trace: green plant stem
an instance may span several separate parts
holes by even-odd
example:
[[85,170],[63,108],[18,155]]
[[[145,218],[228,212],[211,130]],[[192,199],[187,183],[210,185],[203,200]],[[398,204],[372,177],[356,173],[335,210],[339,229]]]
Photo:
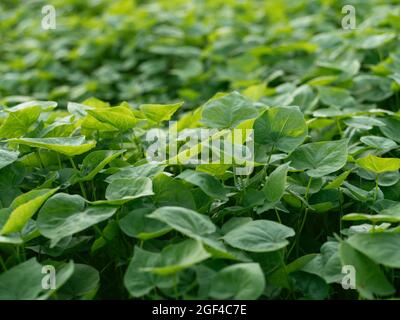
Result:
[[267,173],[268,167],[269,167],[272,155],[275,150],[275,146],[274,144],[271,148],[270,153],[269,151],[267,162],[266,164],[263,168],[262,172],[263,176],[262,180],[264,180],[265,177]]
[[290,283],[289,282],[289,275],[287,271],[287,267],[285,261],[285,254],[283,250],[281,250],[280,255],[279,253],[281,260],[281,264],[285,274],[285,278],[286,277],[290,287],[291,287]]
[[57,158],[60,171],[61,169],[62,171],[62,167],[60,155],[61,154],[57,153]]
[[[98,226],[96,225],[93,226],[96,232],[98,232],[100,236],[102,236],[102,232]],[[105,240],[107,240],[106,238]]]
[[[82,182],[80,180],[79,184],[82,194],[85,199],[88,199],[85,188]],[[71,158],[69,158],[70,161],[73,167],[77,172],[78,170],[78,169],[75,164],[73,159]]]
[[21,245],[22,256],[24,261],[26,260],[26,253],[25,246],[23,245]]
[[[304,209],[304,214],[302,223],[298,232],[300,235],[302,231],[307,217],[308,211],[309,210],[308,206],[306,207]],[[306,199],[307,205],[308,205],[309,192],[311,187],[312,179],[312,177],[310,177],[308,183],[306,190],[305,197],[305,201]]]
[[7,271],[7,268],[3,259],[1,255],[0,256],[0,264],[2,267],[4,272]]
[[16,246],[15,249],[17,259],[20,264],[22,261],[20,255],[20,253],[19,246]]
[[277,209],[275,207],[274,211],[275,209],[275,213],[279,223],[282,223],[281,220],[280,216]]
[[339,119],[336,117],[335,116],[336,125],[338,129],[341,139],[342,138],[344,137],[343,131],[341,127]]
[[92,196],[93,201],[97,201],[96,190],[96,188],[95,184],[93,180],[91,180]]
[[179,297],[178,286],[178,277],[176,272],[174,275],[174,294],[176,299],[180,298]]
[[379,190],[378,181],[378,176],[379,178],[378,174],[375,179],[375,188],[374,199],[374,203],[377,199]]
[[343,211],[342,194],[343,194],[340,187],[338,188],[339,196],[339,204],[340,210],[339,227],[339,233],[341,229],[342,231],[342,223]]
[[38,148],[37,153],[39,160],[40,168],[43,169],[44,168],[42,160],[40,153],[40,148]]
[[301,234],[303,230],[305,223],[307,219],[309,209],[308,206],[308,201],[309,193],[311,186],[312,181],[312,177],[309,177],[309,179],[306,190],[305,195],[305,199],[307,203],[307,206],[302,208],[304,208],[303,220],[302,218],[302,220],[299,228],[296,234],[295,240],[288,252],[288,256],[289,256],[295,246],[297,251],[298,251],[299,247],[299,243]]

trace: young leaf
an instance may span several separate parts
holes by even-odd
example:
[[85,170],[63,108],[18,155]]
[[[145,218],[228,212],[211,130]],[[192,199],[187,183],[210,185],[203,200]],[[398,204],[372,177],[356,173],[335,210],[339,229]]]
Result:
[[356,161],[357,165],[364,169],[368,170],[377,174],[380,174],[386,172],[392,171],[396,171],[400,169],[400,159],[396,158],[382,158],[369,154],[368,156],[361,158]]
[[88,181],[93,180],[97,173],[98,173],[109,163],[115,159],[122,154],[123,154],[124,150],[98,150],[91,153],[83,159],[82,165],[78,174],[73,180],[80,181]]
[[333,180],[327,184],[324,188],[324,190],[336,189],[340,187],[347,178],[351,172],[350,170],[344,172],[338,176]]
[[278,202],[283,195],[286,185],[286,181],[288,168],[288,164],[286,163],[281,165],[274,170],[267,179],[265,184],[262,190],[265,195],[267,200],[272,203]]
[[13,109],[15,110],[9,110],[9,114],[5,121],[0,128],[0,138],[17,138],[22,136],[29,131],[30,127],[36,122],[41,112],[41,108],[38,106],[30,106],[32,107]]
[[18,197],[12,202],[11,207],[12,211],[6,222],[2,228],[0,234],[7,234],[15,232],[21,231],[28,221],[36,212],[50,196],[51,196],[59,189],[58,188],[54,189],[45,189],[33,190]]
[[86,110],[88,114],[100,122],[107,124],[111,126],[115,129],[122,131],[125,131],[134,127],[137,121],[130,107],[129,106],[121,105],[121,106],[106,108],[99,108]]
[[166,121],[170,120],[172,116],[183,104],[183,102],[178,102],[180,103],[162,105],[160,104],[146,104],[142,105],[139,107],[140,109],[146,117],[148,119],[158,124],[162,122],[162,121]]

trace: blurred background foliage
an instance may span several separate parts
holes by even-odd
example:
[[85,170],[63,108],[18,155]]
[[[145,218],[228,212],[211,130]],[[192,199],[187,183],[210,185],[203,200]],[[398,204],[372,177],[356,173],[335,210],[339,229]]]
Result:
[[[248,96],[260,95],[270,97],[268,102],[286,104],[301,98],[312,101],[319,85],[331,85],[351,90],[351,94],[357,98],[356,77],[365,72],[394,79],[398,86],[400,79],[400,50],[397,38],[400,28],[399,1],[375,0],[342,1],[326,0],[160,0],[156,1],[124,0],[77,0],[23,1],[0,0],[0,101],[4,106],[31,99],[56,100],[64,107],[67,101],[81,101],[92,96],[115,103],[125,100],[134,105],[145,102],[165,103],[184,99],[186,108],[197,106],[219,91],[246,90]],[[355,5],[357,17],[357,30],[341,29],[342,8],[346,4]],[[42,6],[52,4],[57,12],[55,30],[42,30]],[[300,98],[292,94],[301,88]]]

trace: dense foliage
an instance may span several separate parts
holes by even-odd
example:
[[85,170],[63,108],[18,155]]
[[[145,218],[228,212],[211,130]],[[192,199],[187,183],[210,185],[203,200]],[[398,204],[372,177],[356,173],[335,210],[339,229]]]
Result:
[[[7,0],[0,3],[2,42],[0,49],[0,98],[0,299],[100,299],[104,298],[189,299],[366,299],[398,297],[400,285],[400,148],[400,48],[399,44],[400,10],[395,1],[353,1],[357,14],[357,30],[341,29],[342,1],[189,1],[172,0],[147,3],[139,1],[52,1],[57,10],[57,30],[40,30],[40,1],[19,5]],[[184,156],[157,163],[149,162],[147,134],[154,129],[169,135],[169,119],[179,133],[210,127],[229,137],[233,129],[254,129],[254,172],[246,176],[235,174],[240,164],[187,164]],[[43,288],[42,266],[55,266],[57,287],[52,289]],[[356,289],[344,290],[342,267],[352,266],[356,273]],[[203,150],[206,141],[201,141],[196,150]]]

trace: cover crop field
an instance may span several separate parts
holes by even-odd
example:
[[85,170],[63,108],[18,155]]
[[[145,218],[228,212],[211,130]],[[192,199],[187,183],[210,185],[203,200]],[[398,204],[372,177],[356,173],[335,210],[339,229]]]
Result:
[[73,0],[25,1],[0,1],[0,285],[0,299],[394,299],[400,296],[400,6],[398,1],[371,0],[347,1],[322,0],[238,1],[229,0],[87,1]]

